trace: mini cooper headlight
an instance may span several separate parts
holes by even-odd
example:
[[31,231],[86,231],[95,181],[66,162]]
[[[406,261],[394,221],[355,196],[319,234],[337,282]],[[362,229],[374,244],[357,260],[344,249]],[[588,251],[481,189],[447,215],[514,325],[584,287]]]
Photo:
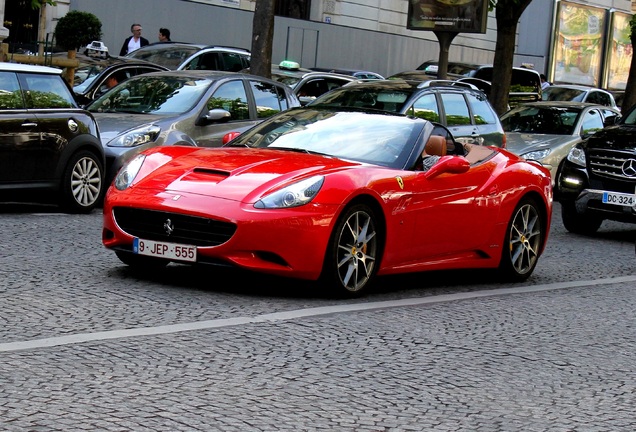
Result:
[[586,167],[586,160],[585,153],[581,148],[577,147],[573,147],[570,151],[567,156],[567,160],[577,165],[582,167]]
[[114,186],[119,190],[124,190],[128,188],[132,183],[135,178],[139,172],[145,160],[146,156],[143,154],[139,154],[132,159],[125,165],[122,167],[116,176],[114,182]]
[[324,176],[315,176],[285,187],[257,201],[253,206],[257,208],[266,209],[287,208],[301,206],[307,204],[316,196],[324,181]]
[[155,125],[148,125],[130,130],[118,136],[109,142],[107,145],[113,147],[134,147],[155,141],[159,135],[161,128]]
[[527,160],[533,160],[540,161],[548,156],[551,151],[550,149],[543,149],[541,150],[533,151],[520,155]]

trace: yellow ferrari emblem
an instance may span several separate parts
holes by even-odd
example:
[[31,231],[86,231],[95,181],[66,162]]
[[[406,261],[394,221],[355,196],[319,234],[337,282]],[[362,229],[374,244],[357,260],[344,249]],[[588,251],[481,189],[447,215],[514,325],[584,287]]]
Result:
[[400,177],[396,177],[397,182],[401,190],[402,189],[404,188],[404,183],[402,178]]

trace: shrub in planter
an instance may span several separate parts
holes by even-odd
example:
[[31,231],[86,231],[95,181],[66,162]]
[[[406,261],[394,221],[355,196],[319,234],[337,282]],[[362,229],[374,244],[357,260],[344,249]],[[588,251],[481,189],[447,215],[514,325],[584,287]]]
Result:
[[80,47],[85,46],[93,41],[97,41],[101,39],[102,33],[101,29],[102,25],[99,19],[93,14],[87,12],[75,11],[70,11],[58,20],[54,33],[55,41],[56,45],[64,50],[78,50]]

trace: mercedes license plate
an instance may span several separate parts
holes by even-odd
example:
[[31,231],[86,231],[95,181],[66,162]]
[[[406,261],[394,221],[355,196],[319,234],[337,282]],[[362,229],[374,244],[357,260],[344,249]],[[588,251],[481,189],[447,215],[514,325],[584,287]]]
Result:
[[197,254],[196,246],[148,240],[137,238],[135,238],[133,242],[133,252],[136,254],[173,260],[192,262],[196,262]]
[[623,206],[628,206],[633,207],[636,203],[636,195],[634,194],[621,193],[609,192],[603,192],[602,202],[606,204],[616,205]]

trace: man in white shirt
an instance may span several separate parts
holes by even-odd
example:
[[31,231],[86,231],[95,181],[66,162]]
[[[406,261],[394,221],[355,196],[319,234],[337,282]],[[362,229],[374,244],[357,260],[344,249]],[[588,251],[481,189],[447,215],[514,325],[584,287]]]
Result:
[[140,24],[135,23],[131,27],[132,36],[126,38],[124,42],[120,51],[120,56],[124,56],[129,53],[134,51],[139,48],[145,46],[149,44],[149,41],[141,36],[142,28]]

